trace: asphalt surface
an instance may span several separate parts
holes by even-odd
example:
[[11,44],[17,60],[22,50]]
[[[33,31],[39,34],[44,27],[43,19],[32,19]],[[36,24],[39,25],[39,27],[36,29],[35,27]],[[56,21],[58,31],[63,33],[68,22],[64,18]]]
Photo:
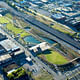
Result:
[[[18,12],[12,8],[8,6],[6,3],[0,2],[0,5],[2,5],[3,7],[6,7],[8,10],[10,10],[11,13],[22,18],[22,19],[25,19],[28,22],[31,23],[32,25],[34,25],[45,31],[46,32],[50,33],[52,35],[58,38],[61,40],[73,46],[78,49],[80,49],[80,43],[79,43],[73,40],[73,39],[66,35],[49,27],[46,25],[34,19],[33,17],[20,12]],[[56,80],[62,80],[62,79],[59,79],[62,78],[62,76],[61,77],[60,76],[57,76],[57,74],[54,71],[52,71],[52,69],[51,69],[48,66],[41,62],[37,57],[36,58],[33,55],[31,55],[31,53],[21,45],[18,43],[15,40],[9,36],[12,41],[16,42],[21,48],[24,48],[25,51],[28,55],[31,55],[34,60],[37,61],[37,63],[41,64],[43,67],[45,67],[46,70],[49,72],[55,77]],[[64,80],[64,79],[63,80]]]
[[64,75],[58,76],[52,69],[47,66],[49,65],[46,65],[36,57],[34,57],[30,51],[19,43],[8,34],[1,28],[0,27],[0,31],[5,34],[8,38],[16,44],[22,49],[25,51],[26,56],[31,56],[33,60],[34,59],[35,60],[37,64],[41,66],[43,68],[44,67],[46,71],[47,71],[52,74],[50,75],[53,75],[53,78],[56,80],[64,80],[63,77],[66,77]]
[[80,50],[80,43],[78,42],[77,42],[71,38],[67,35],[56,30],[38,21],[34,18],[31,16],[29,16],[29,18],[28,16],[26,20],[32,24],[47,32],[56,37],[69,44]]
[[[74,40],[70,37],[69,36],[54,29],[38,21],[32,16],[30,16],[28,15],[15,10],[9,6],[5,3],[4,2],[0,2],[0,5],[3,7],[5,7],[13,14],[20,17],[26,21],[27,22],[28,22],[33,25],[41,29],[42,30],[43,30],[48,33],[52,35],[53,36],[54,36],[59,39],[63,41],[76,48],[79,50],[80,50],[80,43]],[[5,5],[6,6],[4,6],[4,5]]]

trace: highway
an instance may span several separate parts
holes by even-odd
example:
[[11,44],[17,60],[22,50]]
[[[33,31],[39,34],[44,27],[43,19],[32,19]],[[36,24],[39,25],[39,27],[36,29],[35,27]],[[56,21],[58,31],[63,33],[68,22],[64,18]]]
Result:
[[[3,2],[2,3],[0,2],[0,5],[2,5],[3,7],[6,7],[8,10],[10,10],[10,12],[15,15],[20,17],[25,20],[26,22],[29,22],[31,25],[33,25],[37,27],[40,29],[50,34],[53,36],[54,36],[59,39],[62,40],[64,42],[71,45],[71,46],[75,47],[75,48],[80,49],[80,43],[79,43],[70,38],[71,38],[63,33],[62,33],[51,28],[46,25],[36,20],[32,16],[26,15],[27,14],[21,13],[21,12],[18,12],[12,8],[8,6],[6,3],[4,3]],[[31,55],[32,58],[36,61],[36,63],[41,64],[43,68],[44,67],[46,70],[47,71],[50,73],[54,76],[55,80],[64,80],[64,79],[62,79],[64,76],[59,76],[51,69],[46,65],[44,63],[42,63],[42,61],[40,61],[37,57],[34,57],[29,51],[28,49],[24,48],[25,47],[20,44],[20,43],[17,42],[17,41],[4,32],[8,36],[8,38],[10,38],[12,41],[19,45],[22,49],[24,49],[26,53],[26,55]],[[61,78],[61,79],[60,79]]]
[[9,35],[8,33],[3,30],[1,26],[0,27],[0,31],[4,34],[12,41],[16,44],[22,49],[25,51],[26,56],[31,56],[33,60],[34,59],[35,60],[37,64],[41,66],[43,69],[44,67],[46,71],[52,74],[50,75],[53,75],[53,78],[56,80],[66,80],[64,78],[66,77],[63,75],[59,75],[54,72],[50,67],[49,69],[49,66],[45,64],[36,57],[34,57],[30,51],[26,48],[23,46]]
[[56,37],[69,44],[80,50],[80,43],[78,42],[77,42],[71,38],[67,35],[56,30],[38,21],[33,17],[32,16],[28,16],[27,18],[26,16],[26,21],[27,21],[34,25],[38,27],[46,32],[47,32]]
[[[77,49],[80,50],[80,43],[72,39],[71,37],[68,36],[69,36],[54,29],[38,21],[32,16],[20,12],[22,12],[17,11],[12,8],[5,3],[2,2],[2,3],[0,2],[3,7],[6,7],[13,14],[20,17],[25,20],[27,23],[30,23],[32,25],[38,27],[40,29],[50,34],[50,35],[54,36],[60,40],[70,45],[73,47]],[[6,5],[4,6],[4,4]],[[3,5],[2,4],[3,4]]]

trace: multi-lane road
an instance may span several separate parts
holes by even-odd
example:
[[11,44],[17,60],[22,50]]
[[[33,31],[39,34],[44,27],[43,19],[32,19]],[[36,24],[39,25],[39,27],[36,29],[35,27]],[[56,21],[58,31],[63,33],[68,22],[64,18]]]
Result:
[[[57,41],[62,41],[61,45],[63,42],[66,43],[68,45],[70,45],[70,47],[73,47],[79,50],[80,50],[80,43],[79,43],[75,41],[71,38],[65,34],[55,30],[40,22],[34,19],[33,17],[28,15],[15,10],[9,6],[5,3],[4,2],[0,2],[0,5],[5,8],[6,8],[14,15],[18,16],[28,23],[34,26],[36,26],[34,27],[40,29],[40,30],[45,32],[54,37],[57,37],[56,38]],[[50,73],[54,76],[55,80],[60,80],[60,77],[62,79],[61,80],[65,80],[63,79],[62,78],[65,76],[57,76],[57,74],[53,71],[51,70],[53,69],[51,69],[46,65],[39,60],[38,58],[33,56],[28,50],[28,49],[25,48],[15,40],[7,34],[4,32],[13,42],[17,43],[20,47],[24,49],[27,54],[27,55],[31,55],[34,60],[38,63],[42,65],[42,67],[43,67]],[[55,38],[52,39],[54,40]]]
[[[67,35],[56,30],[52,28],[47,26],[47,25],[40,22],[34,18],[34,17],[23,13],[15,10],[9,6],[5,3],[1,2],[3,3],[0,2],[3,8],[4,7],[5,7],[13,14],[22,18],[23,20],[24,18],[24,22],[25,21],[31,25],[35,26],[35,28],[39,28],[38,29],[47,33],[51,35],[52,36],[54,37],[52,39],[62,44],[62,46],[64,42],[64,46],[65,45],[73,49],[76,51],[78,50],[79,52],[80,48],[80,43],[76,41]],[[56,38],[57,39],[54,38],[55,36]],[[4,5],[5,5],[6,6],[4,6]],[[66,44],[67,44],[68,45],[66,45]]]
[[65,76],[64,75],[60,75],[60,76],[54,72],[51,68],[48,67],[50,66],[48,66],[41,61],[36,57],[34,57],[30,51],[26,48],[23,46],[13,38],[6,32],[3,30],[1,26],[0,27],[1,27],[0,30],[1,32],[7,36],[10,40],[16,44],[22,49],[25,51],[26,56],[31,56],[31,58],[35,60],[38,65],[42,68],[46,68],[44,69],[51,74],[52,76],[53,74],[53,78],[56,80],[64,80]]

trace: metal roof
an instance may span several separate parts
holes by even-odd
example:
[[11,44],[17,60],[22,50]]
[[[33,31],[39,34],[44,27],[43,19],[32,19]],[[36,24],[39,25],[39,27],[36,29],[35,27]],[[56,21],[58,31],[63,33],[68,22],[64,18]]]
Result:
[[1,45],[8,51],[11,50],[18,48],[19,48],[15,43],[8,39],[1,41],[0,44]]

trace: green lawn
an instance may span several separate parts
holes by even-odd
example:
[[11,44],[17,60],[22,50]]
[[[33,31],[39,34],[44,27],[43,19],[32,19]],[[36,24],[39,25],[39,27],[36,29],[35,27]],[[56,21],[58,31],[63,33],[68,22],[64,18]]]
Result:
[[1,24],[8,23],[10,22],[4,17],[0,17],[0,22]]
[[52,26],[51,27],[59,31],[69,35],[71,36],[75,33],[72,29],[68,29],[61,25],[57,24]]
[[40,55],[39,56],[54,64],[64,64],[68,62],[68,60],[63,56],[61,54],[54,50],[48,50],[44,52]]
[[19,34],[20,34],[21,38],[26,37],[24,36],[28,36],[31,35],[22,29],[18,28],[12,24],[10,23],[7,24],[7,29],[9,30],[16,35]]

